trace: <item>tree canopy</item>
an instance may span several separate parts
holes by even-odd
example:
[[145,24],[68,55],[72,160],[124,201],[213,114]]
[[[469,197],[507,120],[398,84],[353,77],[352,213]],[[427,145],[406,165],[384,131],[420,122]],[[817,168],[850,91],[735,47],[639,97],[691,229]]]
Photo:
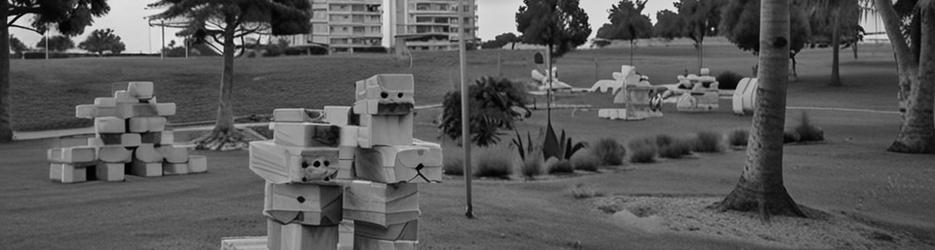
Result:
[[664,38],[670,40],[682,36],[682,32],[684,25],[681,19],[678,14],[667,9],[656,12],[656,22],[653,28],[654,33],[654,37]]
[[78,45],[78,48],[94,53],[101,54],[105,52],[110,52],[114,54],[118,54],[125,50],[125,44],[121,41],[121,37],[114,34],[112,29],[106,28],[108,29],[98,29],[93,31],[86,39]]
[[839,24],[841,43],[844,47],[852,45],[861,39],[863,30],[859,24],[861,16],[862,10],[858,1],[850,0],[826,0],[824,1],[802,1],[807,15],[811,32],[809,43],[814,45],[823,46],[831,44],[835,23]]
[[[48,38],[48,50],[62,52],[75,47],[74,42],[69,37],[62,35],[57,35]],[[47,40],[44,36],[36,45],[35,47],[40,48],[46,48],[46,42]]]
[[485,49],[491,49],[502,48],[507,44],[511,44],[511,49],[515,48],[515,43],[522,41],[517,35],[511,32],[503,33],[497,36],[492,40],[485,42],[480,46]]
[[717,34],[721,18],[721,10],[727,2],[724,0],[681,0],[673,4],[678,9],[678,14],[682,20],[682,36],[690,38],[697,44],[703,43],[704,37]]
[[[8,15],[8,24],[12,27],[21,28],[34,31],[38,33],[43,33],[48,29],[50,25],[54,25],[55,29],[60,33],[64,35],[75,35],[84,33],[84,28],[91,25],[94,17],[100,17],[109,12],[110,8],[105,0],[9,0],[11,7]],[[23,26],[15,24],[18,20],[27,15],[33,15],[33,19],[30,27]]]
[[[745,51],[750,51],[755,54],[759,53],[760,11],[760,1],[736,0],[730,0],[724,8],[719,27],[719,33],[722,34],[739,48]],[[804,7],[795,0],[790,9],[790,38],[791,42],[790,47],[791,54],[797,54],[805,45],[808,40],[811,33]]]
[[610,23],[606,23],[598,30],[597,37],[600,38],[614,40],[632,40],[642,38],[650,38],[653,34],[653,26],[649,17],[645,15],[641,14],[645,7],[647,0],[640,1],[622,0],[617,4],[612,6],[609,12],[609,17]]
[[522,34],[521,38],[524,43],[544,45],[551,47],[553,57],[558,57],[572,50],[586,42],[592,31],[588,22],[588,15],[579,5],[579,0],[524,0],[524,6],[521,6],[515,16],[518,31]]
[[9,39],[10,43],[9,49],[13,52],[18,55],[22,54],[24,51],[28,50],[28,47],[21,41],[17,38],[11,35]]

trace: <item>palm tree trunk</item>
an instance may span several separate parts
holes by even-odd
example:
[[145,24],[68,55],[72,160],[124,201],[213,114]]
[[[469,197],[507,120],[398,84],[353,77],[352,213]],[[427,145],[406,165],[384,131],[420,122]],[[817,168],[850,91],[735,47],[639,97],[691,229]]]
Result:
[[747,155],[746,165],[736,187],[717,207],[722,210],[758,211],[764,220],[768,220],[770,215],[805,216],[784,188],[782,171],[783,161],[783,127],[785,122],[786,96],[788,78],[790,19],[790,0],[763,0],[761,7],[761,20],[759,64],[759,82],[757,103]]
[[901,18],[896,13],[891,0],[874,0],[874,5],[885,28],[885,31],[892,47],[896,58],[898,75],[898,92],[897,97],[900,110],[906,117],[907,107],[907,101],[918,68],[918,61],[902,34],[901,28],[902,22]]
[[840,79],[839,69],[840,43],[840,33],[841,31],[839,17],[840,17],[839,8],[834,11],[834,15],[832,23],[832,37],[831,44],[833,52],[831,80],[829,84],[831,86],[842,86],[842,83]]
[[906,116],[895,141],[888,150],[892,152],[909,153],[935,153],[935,114],[932,113],[935,106],[935,60],[935,34],[931,33],[935,31],[935,8],[928,6],[923,6],[920,11],[921,19],[921,33],[919,45],[919,56],[918,79],[914,81],[908,97],[907,110]]
[[0,143],[12,141],[12,125],[10,103],[10,79],[9,75],[10,71],[9,34],[9,28],[7,24],[7,19],[9,8],[9,2],[6,0],[0,0],[0,17],[5,17],[0,24]]

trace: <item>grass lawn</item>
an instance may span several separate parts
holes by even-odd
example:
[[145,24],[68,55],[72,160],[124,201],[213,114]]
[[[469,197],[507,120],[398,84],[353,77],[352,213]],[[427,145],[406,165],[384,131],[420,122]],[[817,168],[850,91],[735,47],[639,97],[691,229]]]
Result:
[[[22,141],[0,146],[0,223],[11,230],[0,230],[0,247],[18,249],[216,249],[222,237],[266,234],[262,212],[263,181],[247,168],[247,152],[198,152],[209,156],[209,174],[154,178],[129,177],[127,182],[64,185],[49,182],[44,153],[50,141]],[[718,237],[685,231],[648,232],[622,222],[597,207],[598,198],[574,199],[570,189],[583,183],[608,197],[642,196],[723,198],[733,187],[743,167],[744,151],[730,151],[716,154],[701,154],[692,158],[611,167],[606,173],[529,182],[490,180],[475,181],[474,199],[478,219],[464,219],[464,183],[460,177],[449,177],[444,183],[420,186],[421,217],[419,235],[422,249],[746,249],[775,248],[768,235],[753,239]],[[884,153],[899,125],[898,114],[811,110],[812,122],[825,129],[826,144],[785,146],[784,177],[790,193],[800,204],[866,223],[876,230],[913,236],[916,242],[879,243],[885,248],[935,248],[935,202],[935,172],[930,168],[935,156]],[[179,113],[171,122],[212,120],[219,68],[216,58],[182,59],[102,59],[92,58],[45,61],[13,61],[14,118],[20,130],[69,127],[88,125],[72,117],[73,106],[109,94],[112,81],[155,80],[159,100],[179,103]],[[376,73],[415,73],[417,104],[438,103],[456,75],[455,53],[426,53],[415,55],[416,71],[409,70],[408,61],[373,55],[239,59],[238,115],[269,113],[275,107],[316,107],[327,104],[349,104],[353,97],[351,83]],[[826,87],[830,50],[806,50],[800,57],[800,80],[790,84],[788,124],[796,123],[801,108],[844,108],[896,111],[895,66],[888,48],[867,45],[856,61],[845,52],[842,60],[843,87]],[[704,130],[726,132],[739,127],[749,127],[750,117],[732,115],[725,99],[719,112],[704,114],[683,114],[665,106],[665,117],[637,122],[598,120],[595,110],[556,110],[553,114],[554,124],[577,140],[592,141],[609,136],[620,141],[663,133],[678,135]],[[627,60],[626,50],[577,51],[559,60],[562,80],[584,88],[594,83],[594,58],[599,58],[598,76],[605,78]],[[654,84],[672,83],[675,74],[696,64],[690,47],[640,49],[637,53],[639,71],[650,76]],[[497,57],[503,58],[506,78],[528,78],[532,51],[482,51],[471,53],[471,77],[497,73]],[[731,70],[748,75],[755,58],[728,46],[707,48],[712,71]],[[419,111],[414,131],[416,137],[434,140],[438,133],[431,123],[438,114],[438,109]],[[610,105],[611,95],[562,96],[558,102]],[[537,130],[544,125],[545,111],[536,111],[531,119],[518,123],[519,131]],[[446,148],[446,154],[458,154],[458,148]]]

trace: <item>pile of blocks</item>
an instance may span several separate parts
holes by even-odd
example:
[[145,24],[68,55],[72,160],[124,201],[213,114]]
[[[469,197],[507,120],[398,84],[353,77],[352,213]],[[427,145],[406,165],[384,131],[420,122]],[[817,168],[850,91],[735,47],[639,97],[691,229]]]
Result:
[[614,80],[602,80],[597,82],[591,89],[592,92],[596,91],[605,92],[610,89],[614,95],[613,103],[624,106],[621,108],[604,108],[598,110],[598,117],[613,120],[641,120],[653,117],[662,117],[662,112],[660,111],[661,103],[661,99],[658,94],[660,92],[657,88],[652,86],[645,77],[637,74],[635,67],[627,65],[623,65],[620,72],[613,72]]
[[84,143],[69,143],[47,150],[47,157],[50,162],[50,180],[66,183],[76,183],[91,180],[114,181],[124,181],[126,174],[147,177],[207,172],[207,161],[204,156],[190,155],[189,148],[174,144],[174,132],[166,130],[167,117],[175,114],[176,107],[174,103],[157,103],[153,91],[153,82],[129,82],[124,90],[117,90],[112,97],[95,98],[94,104],[76,105],[76,117],[94,119],[94,136],[86,139]]
[[267,219],[267,237],[224,238],[221,249],[415,249],[418,243],[418,221],[420,214],[418,195],[418,184],[440,182],[442,177],[442,153],[440,145],[413,139],[412,134],[414,114],[413,81],[412,75],[378,75],[356,83],[356,101],[353,106],[325,106],[322,110],[306,109],[276,109],[273,114],[274,120],[270,125],[274,135],[272,140],[251,142],[249,169],[266,180],[264,213]]
[[690,86],[688,91],[681,94],[676,101],[676,109],[681,112],[711,112],[719,110],[719,103],[720,95],[718,89],[718,83],[715,77],[709,75],[710,70],[702,67],[700,76],[692,74],[685,76],[678,76],[680,86]]

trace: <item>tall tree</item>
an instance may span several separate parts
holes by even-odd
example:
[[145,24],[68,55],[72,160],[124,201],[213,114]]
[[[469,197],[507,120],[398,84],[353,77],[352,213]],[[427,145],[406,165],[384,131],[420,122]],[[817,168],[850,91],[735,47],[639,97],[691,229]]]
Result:
[[44,37],[37,42],[36,47],[39,48],[46,48],[46,43],[48,43],[48,49],[52,51],[62,52],[75,47],[74,43],[69,37],[62,35],[55,35],[47,39]]
[[782,170],[783,162],[783,127],[785,122],[786,98],[788,79],[788,57],[790,50],[790,0],[762,0],[759,39],[759,84],[757,90],[756,108],[750,138],[752,143],[748,146],[746,165],[734,190],[721,202],[717,206],[723,210],[757,211],[765,221],[772,215],[805,216],[784,187]]
[[114,54],[118,54],[124,50],[125,50],[125,44],[121,41],[121,37],[113,33],[112,29],[106,28],[108,29],[99,29],[92,31],[85,41],[81,42],[78,46],[78,48],[101,55],[105,52],[111,52]]
[[[9,47],[9,28],[14,27],[34,31],[40,34],[45,32],[48,27],[54,25],[59,32],[66,35],[75,35],[83,33],[85,27],[90,25],[94,17],[104,16],[110,9],[105,0],[60,0],[56,1],[40,0],[1,0],[0,5],[0,16],[5,17],[6,21],[0,23],[0,48]],[[12,140],[12,122],[10,108],[9,50],[0,49],[0,142],[8,142]],[[30,28],[16,23],[23,17],[28,15],[34,16]]]
[[633,65],[633,52],[636,39],[643,38],[650,38],[653,34],[653,26],[648,16],[642,14],[648,0],[638,1],[640,0],[622,0],[617,4],[612,6],[609,12],[609,18],[610,23],[606,23],[598,30],[597,35],[598,38],[613,40],[626,40],[630,42],[630,64]]
[[16,56],[22,56],[24,51],[28,50],[28,47],[21,41],[17,38],[11,35],[10,37],[9,44],[10,50],[15,53]]
[[[935,115],[932,110],[935,105],[935,50],[935,1],[929,0],[899,0],[895,5],[889,0],[874,0],[874,5],[882,20],[888,37],[893,48],[897,64],[899,91],[898,97],[900,105],[905,111],[902,124],[895,140],[888,150],[893,152],[908,153],[935,153]],[[904,29],[903,22],[907,19],[911,20],[910,26]],[[906,19],[897,14],[897,6],[901,11]],[[908,35],[904,34],[903,30],[907,30]]]
[[[725,36],[729,41],[733,43],[739,48],[746,51],[750,51],[754,54],[758,54],[760,43],[758,37],[760,33],[760,0],[730,0],[722,10],[721,21],[719,25],[719,33]],[[800,5],[792,4],[790,8],[790,54],[788,55],[792,62],[793,75],[796,75],[796,64],[795,57],[805,46],[811,33],[807,18],[804,8]],[[794,4],[799,1],[793,1]]]
[[682,36],[684,24],[678,14],[667,9],[656,12],[656,22],[653,27],[654,38],[655,37],[671,40]]
[[[530,44],[546,45],[549,54],[546,59],[548,69],[551,70],[553,59],[561,56],[586,42],[592,31],[588,22],[588,15],[579,5],[579,0],[524,0],[524,6],[521,6],[515,16],[518,31],[522,34],[521,38],[523,42]],[[551,104],[547,108],[547,124],[551,127]],[[551,88],[548,92],[547,100],[551,102]]]
[[860,33],[861,28],[859,24],[862,11],[858,0],[814,0],[812,1],[802,1],[807,13],[812,33],[810,40],[811,43],[822,43],[829,44],[832,49],[832,70],[829,85],[834,86],[842,86],[843,84],[840,79],[839,66],[839,56],[842,43],[842,36],[846,40],[852,43],[851,46],[856,46],[856,42]]
[[703,58],[704,47],[703,46],[704,38],[709,35],[713,35],[717,34],[717,29],[720,22],[721,14],[721,10],[726,3],[726,0],[682,0],[674,4],[678,11],[678,15],[682,18],[683,30],[682,32],[683,36],[692,39],[697,52],[699,70],[704,67]]
[[228,150],[246,148],[247,144],[242,132],[234,127],[233,102],[233,91],[234,59],[236,40],[243,44],[244,37],[262,30],[271,29],[272,35],[288,35],[304,33],[311,27],[308,22],[311,5],[308,0],[162,0],[148,5],[153,8],[165,8],[163,12],[150,17],[152,19],[173,20],[184,20],[184,29],[180,34],[193,36],[198,41],[209,39],[222,45],[223,64],[216,124],[212,132],[194,141],[199,149]]

